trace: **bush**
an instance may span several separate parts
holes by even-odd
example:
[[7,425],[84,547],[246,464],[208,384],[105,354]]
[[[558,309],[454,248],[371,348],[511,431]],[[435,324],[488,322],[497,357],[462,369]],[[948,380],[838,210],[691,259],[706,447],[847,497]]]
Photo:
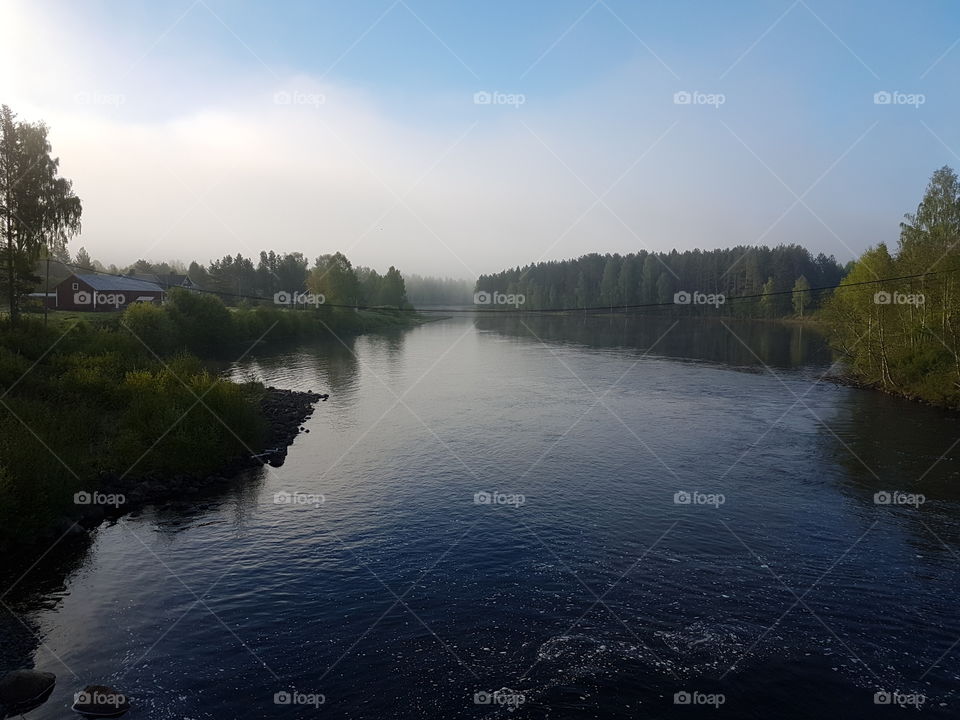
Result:
[[192,292],[179,288],[174,288],[169,292],[165,308],[176,330],[178,339],[181,345],[192,350],[209,350],[232,342],[235,338],[234,327],[230,312],[219,298],[215,296]]
[[154,353],[161,356],[175,349],[179,343],[175,327],[169,312],[160,306],[148,303],[137,303],[128,307],[123,314],[121,324]]

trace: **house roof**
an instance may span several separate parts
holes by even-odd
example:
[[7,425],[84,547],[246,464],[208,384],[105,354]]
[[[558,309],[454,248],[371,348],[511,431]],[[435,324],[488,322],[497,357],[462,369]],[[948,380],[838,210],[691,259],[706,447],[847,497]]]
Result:
[[162,274],[148,274],[134,273],[132,277],[157,284],[163,287],[170,287],[193,286],[194,284],[187,275],[174,273]]
[[168,286],[184,286],[188,284],[192,286],[194,284],[187,275],[174,273],[157,275],[161,285]]
[[159,285],[130,277],[95,274],[78,274],[73,276],[85,283],[95,290],[102,291],[158,292],[163,290]]

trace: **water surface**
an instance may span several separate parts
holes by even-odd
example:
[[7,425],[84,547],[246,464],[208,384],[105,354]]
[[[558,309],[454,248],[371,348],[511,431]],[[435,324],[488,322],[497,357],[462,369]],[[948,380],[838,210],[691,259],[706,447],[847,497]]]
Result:
[[[329,392],[292,447],[285,466],[253,473],[228,493],[148,510],[99,529],[89,543],[54,552],[3,596],[4,667],[30,663],[58,674],[57,692],[32,718],[63,718],[73,692],[94,681],[114,684],[134,698],[133,718],[337,717],[341,718],[472,717],[583,718],[884,716],[901,710],[874,704],[874,692],[923,694],[926,717],[956,713],[960,626],[960,504],[956,488],[958,420],[946,412],[820,381],[832,359],[821,337],[807,327],[760,323],[653,319],[456,317],[393,335],[344,339],[248,356],[228,372],[283,387]],[[677,692],[725,695],[720,709],[674,705]],[[318,709],[273,704],[275,693],[294,691],[324,699]],[[517,709],[475,702],[475,695],[500,689],[524,701]],[[921,506],[876,504],[876,492],[923,493]],[[277,492],[322,495],[322,504],[275,503]],[[523,497],[523,504],[483,503],[493,493]],[[715,504],[677,503],[682,492]]]

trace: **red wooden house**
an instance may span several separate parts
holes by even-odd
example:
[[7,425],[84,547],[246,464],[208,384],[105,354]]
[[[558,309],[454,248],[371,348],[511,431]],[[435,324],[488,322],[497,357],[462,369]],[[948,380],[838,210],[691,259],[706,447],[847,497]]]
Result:
[[163,303],[164,290],[157,284],[125,276],[118,276],[94,274],[74,274],[62,281],[55,289],[56,294],[54,307],[59,310],[98,312],[119,311],[137,302]]

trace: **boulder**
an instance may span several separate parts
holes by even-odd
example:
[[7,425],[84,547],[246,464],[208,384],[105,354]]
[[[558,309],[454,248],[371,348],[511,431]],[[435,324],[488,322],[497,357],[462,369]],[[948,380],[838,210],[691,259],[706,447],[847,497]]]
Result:
[[2,717],[10,717],[24,713],[37,707],[47,700],[52,692],[56,679],[53,673],[24,669],[11,672],[0,678],[0,703],[5,711]]
[[76,712],[86,717],[103,718],[118,717],[127,712],[130,708],[129,702],[125,695],[112,687],[101,685],[89,685],[80,692],[75,694],[72,709]]

